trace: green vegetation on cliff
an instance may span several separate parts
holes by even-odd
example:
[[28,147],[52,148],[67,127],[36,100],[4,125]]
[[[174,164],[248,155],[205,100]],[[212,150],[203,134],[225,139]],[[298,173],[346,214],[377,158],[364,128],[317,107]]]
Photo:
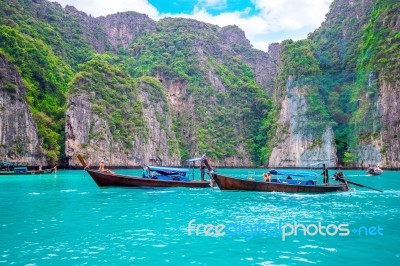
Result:
[[[84,17],[77,12],[68,12],[62,9],[60,5],[44,1],[4,0],[0,0],[0,21],[1,25],[7,25],[36,40],[41,40],[52,50],[54,54],[61,58],[75,70],[78,64],[87,61],[95,52],[93,47],[90,43],[86,34],[91,33],[85,27],[87,22],[81,21]],[[105,42],[104,32],[96,28],[97,36]]]
[[128,73],[124,73],[118,65],[118,58],[109,54],[94,56],[91,60],[84,64],[79,65],[79,71],[76,75],[71,85],[71,93],[74,94],[85,90],[90,96],[90,100],[93,106],[94,112],[108,122],[109,129],[113,136],[113,141],[116,142],[122,140],[124,147],[128,150],[133,148],[133,136],[137,135],[142,138],[147,138],[147,124],[143,116],[143,107],[138,95],[138,82],[131,77]]
[[[327,126],[335,124],[332,120],[322,97],[325,84],[325,76],[323,76],[318,62],[315,56],[316,44],[311,40],[307,39],[295,42],[291,40],[284,41],[281,45],[280,68],[276,80],[275,101],[281,102],[287,94],[287,90],[291,90],[294,88],[298,88],[300,96],[305,98],[306,104],[306,110],[301,115],[305,118],[303,122],[298,124],[298,128],[294,129],[296,133],[299,133],[305,136],[312,135],[314,139],[319,139],[325,131]],[[288,97],[293,97],[289,95]]]
[[[357,145],[377,137],[381,129],[379,111],[375,108],[379,95],[379,84],[383,82],[398,82],[400,55],[399,17],[400,5],[396,0],[352,1],[344,6],[343,1],[334,1],[325,23],[305,40],[295,42],[288,40],[281,43],[279,70],[275,80],[274,95],[267,95],[267,89],[258,86],[251,64],[256,55],[247,42],[235,26],[222,28],[193,20],[170,18],[163,19],[136,33],[128,47],[118,44],[118,35],[112,42],[106,32],[116,32],[116,28],[106,29],[106,19],[99,21],[71,7],[63,8],[58,4],[46,1],[0,0],[0,52],[6,55],[19,71],[26,87],[26,100],[38,126],[39,136],[43,142],[43,151],[50,163],[62,159],[65,142],[65,113],[68,96],[72,93],[87,93],[90,97],[94,112],[106,119],[114,139],[121,142],[126,150],[132,148],[133,134],[146,140],[150,133],[144,113],[146,107],[139,97],[141,92],[149,96],[150,106],[162,106],[154,112],[162,128],[168,127],[164,113],[170,114],[175,136],[170,136],[168,146],[174,154],[180,154],[183,159],[202,152],[221,161],[228,158],[248,159],[249,155],[254,164],[265,164],[277,139],[269,138],[277,132],[279,112],[278,107],[290,88],[299,87],[307,107],[301,115],[304,119],[296,130],[305,134],[310,134],[317,140],[329,125],[334,129],[339,161],[349,164],[357,161]],[[129,18],[130,14],[120,17],[114,15],[112,22]],[[12,84],[6,84],[4,90],[11,93],[15,89]],[[238,43],[226,43],[226,37],[232,37]]]
[[[265,163],[266,159],[263,149],[267,143],[266,127],[267,123],[267,116],[272,104],[264,89],[256,84],[253,72],[238,55],[220,49],[219,27],[197,21],[184,19],[164,19],[159,21],[154,29],[138,34],[127,49],[112,47],[106,38],[105,30],[93,23],[93,19],[70,7],[64,9],[57,4],[44,1],[30,1],[14,0],[1,2],[2,43],[1,48],[13,61],[21,71],[21,75],[27,83],[27,101],[39,126],[39,136],[44,139],[44,148],[52,162],[61,158],[65,140],[64,119],[68,94],[85,93],[90,95],[94,113],[105,118],[115,141],[121,141],[127,150],[131,149],[133,135],[146,139],[149,135],[146,119],[143,117],[144,105],[138,97],[140,90],[148,95],[152,105],[159,103],[164,108],[162,112],[170,113],[173,119],[173,127],[176,137],[171,136],[168,141],[168,146],[174,154],[181,154],[183,159],[198,153],[206,153],[212,158],[223,159],[231,156],[246,159],[250,153],[252,160],[259,165]],[[170,106],[166,89],[173,83],[185,88],[185,93],[180,100],[185,106]],[[107,51],[119,51],[118,55],[95,53],[96,46]],[[156,110],[157,121],[165,128],[166,124],[165,117]],[[215,87],[211,79],[217,80],[221,87]],[[178,142],[180,151],[174,151],[176,147],[175,138]],[[100,137],[90,134],[91,138]]]
[[38,134],[43,140],[43,148],[49,162],[53,163],[58,161],[59,156],[62,156],[62,149],[64,146],[64,137],[65,115],[68,84],[72,76],[72,72],[69,67],[61,58],[57,57],[47,45],[40,40],[34,39],[14,29],[7,26],[0,26],[0,48],[20,71],[26,88],[26,99],[36,122],[38,126]]
[[361,53],[358,66],[358,69],[363,70],[371,70],[379,74],[380,79],[390,82],[398,80],[400,75],[400,70],[399,66],[400,58],[400,27],[399,22],[400,6],[400,2],[396,0],[377,0],[373,10],[370,16],[370,20],[366,26],[363,32],[361,44]]
[[322,26],[308,37],[316,43],[315,56],[323,73],[322,86],[319,91],[323,101],[327,107],[330,115],[336,123],[334,127],[335,138],[339,163],[353,164],[358,162],[357,148],[361,143],[365,143],[379,136],[381,128],[380,121],[380,114],[376,107],[378,100],[380,84],[385,81],[390,82],[399,78],[398,66],[400,57],[398,27],[399,2],[394,0],[376,1],[355,1],[346,8],[338,1],[333,2],[328,21],[324,22]]
[[[264,90],[256,84],[252,70],[239,58],[231,55],[226,55],[222,63],[212,52],[217,44],[213,44],[218,38],[218,27],[194,21],[181,19],[163,19],[157,25],[157,31],[138,37],[131,45],[129,53],[133,56],[126,61],[133,76],[150,75],[158,76],[162,79],[187,85],[188,90],[184,100],[193,99],[193,106],[187,106],[186,110],[175,116],[175,130],[177,136],[182,136],[182,132],[189,130],[196,136],[195,140],[192,144],[190,139],[180,138],[181,155],[185,158],[193,155],[192,153],[207,153],[211,158],[222,159],[232,156],[244,157],[246,155],[237,149],[242,145],[250,152],[253,161],[258,164],[264,163],[265,159],[261,151],[266,144],[266,132],[261,128],[271,104]],[[209,75],[220,80],[224,88],[216,88],[211,84]],[[189,109],[193,109],[196,116],[190,119]],[[203,49],[204,53],[198,53],[199,49]]]

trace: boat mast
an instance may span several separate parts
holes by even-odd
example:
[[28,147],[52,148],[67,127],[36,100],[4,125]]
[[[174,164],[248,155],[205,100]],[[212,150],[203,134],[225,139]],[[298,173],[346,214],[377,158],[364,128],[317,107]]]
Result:
[[327,170],[326,165],[327,164],[323,163],[323,172],[324,180],[324,184],[328,184],[329,183],[328,168]]
[[210,173],[214,172],[213,171],[213,169],[210,165],[207,159],[206,155],[203,155],[201,158],[201,159],[204,163],[204,164],[207,168]]

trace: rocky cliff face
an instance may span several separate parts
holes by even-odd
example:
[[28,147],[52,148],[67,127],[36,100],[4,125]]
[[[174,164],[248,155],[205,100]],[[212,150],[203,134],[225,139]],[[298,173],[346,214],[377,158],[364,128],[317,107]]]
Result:
[[[400,129],[400,121],[399,117],[400,107],[400,85],[399,81],[391,82],[384,80],[379,80],[379,97],[376,102],[371,103],[374,107],[373,116],[377,117],[376,123],[379,123],[380,128],[378,130],[377,125],[372,125],[369,129],[369,134],[364,134],[355,148],[355,152],[357,155],[356,166],[366,168],[372,165],[378,165],[383,168],[396,169],[400,169],[400,141],[399,137]],[[364,99],[368,99],[368,95],[364,95]]]
[[213,54],[218,57],[223,56],[227,51],[231,54],[238,54],[247,65],[253,70],[255,79],[259,86],[266,89],[268,93],[272,94],[274,87],[274,82],[277,72],[277,66],[279,58],[279,43],[270,44],[268,53],[260,50],[253,49],[251,44],[247,39],[243,30],[236,26],[227,26],[220,29],[219,34],[219,42],[215,44],[221,47]]
[[269,161],[269,167],[309,167],[318,162],[324,162],[329,167],[336,165],[337,159],[332,127],[327,127],[321,138],[317,138],[314,134],[305,132],[304,127],[304,123],[307,119],[305,115],[307,108],[307,103],[305,98],[309,89],[305,86],[297,86],[293,84],[293,78],[289,77],[286,88],[286,95],[282,103],[278,123],[278,129],[275,137],[278,144],[272,151]]
[[[94,18],[70,6],[63,8],[58,4],[42,0],[29,1],[11,0],[2,2],[4,8],[2,23],[21,29],[22,33],[45,42],[74,69],[77,79],[81,74],[78,65],[84,64],[97,53],[111,52],[118,55],[109,60],[121,65],[131,77],[153,76],[161,82],[160,87],[139,81],[137,95],[146,129],[144,133],[132,132],[132,145],[130,149],[115,135],[115,129],[105,117],[98,114],[101,101],[93,102],[94,86],[89,83],[85,92],[71,93],[66,118],[66,153],[70,165],[79,165],[76,159],[77,152],[89,155],[93,164],[97,164],[100,159],[106,159],[108,164],[117,165],[136,166],[145,163],[160,163],[179,166],[181,157],[196,156],[209,147],[218,154],[216,164],[223,166],[254,166],[254,151],[248,147],[260,145],[256,140],[266,136],[253,128],[256,123],[261,129],[263,124],[261,119],[268,116],[267,102],[278,89],[281,93],[276,99],[280,109],[274,147],[269,160],[269,165],[287,167],[308,166],[316,161],[329,161],[331,165],[338,162],[335,145],[337,127],[327,126],[319,136],[303,130],[307,119],[309,86],[293,84],[291,70],[297,71],[292,65],[284,80],[279,79],[278,63],[281,57],[280,44],[271,44],[267,53],[253,49],[242,30],[236,26],[221,27],[193,20],[168,18],[155,22],[145,15],[132,12],[120,13],[104,17]],[[376,0],[335,0],[322,26],[308,37],[312,45],[310,60],[317,59],[318,75],[328,73],[344,77],[329,88],[325,87],[320,92],[322,103],[329,105],[332,90],[340,96],[354,81],[358,62],[365,58],[358,58],[363,27],[368,21]],[[8,159],[25,160],[33,164],[43,164],[40,153],[41,141],[24,97],[24,87],[15,69],[2,57],[1,66],[1,89],[0,154]],[[377,95],[372,101],[366,93],[360,93],[359,102],[368,101],[374,109],[373,115],[379,117],[380,128],[374,123],[373,132],[364,135],[353,149],[357,158],[354,165],[363,166],[379,162],[385,167],[399,167],[399,122],[397,118],[399,102],[399,78],[388,80],[377,74]],[[348,106],[340,110],[330,110],[334,121],[342,125],[348,125],[352,114],[343,112]],[[400,17],[388,9],[391,17],[381,20],[383,27],[399,30],[400,26]],[[276,80],[287,85],[277,87]],[[120,85],[114,88],[123,88],[126,84]],[[395,43],[397,37],[389,40]],[[93,73],[88,68],[85,73]],[[264,106],[258,110],[257,105]],[[22,151],[23,147],[29,152]]]
[[393,82],[381,81],[379,103],[382,119],[383,129],[380,135],[380,143],[381,143],[379,151],[382,155],[380,159],[380,163],[383,167],[394,168],[400,168],[400,120],[399,116],[400,112],[400,81]]
[[140,98],[144,107],[144,117],[148,125],[148,135],[143,135],[132,133],[133,139],[132,148],[127,150],[121,141],[115,140],[110,130],[109,122],[95,113],[90,99],[90,95],[86,93],[74,95],[71,95],[69,99],[69,107],[66,113],[66,154],[69,159],[69,165],[74,166],[81,166],[76,156],[81,152],[86,158],[90,158],[90,165],[98,165],[103,158],[107,165],[128,166],[141,166],[145,164],[162,165],[180,165],[180,157],[176,139],[172,126],[172,120],[168,102],[165,100],[155,100],[149,92],[152,88],[147,83],[141,83],[139,87],[140,91]]
[[397,45],[399,39],[398,35],[400,3],[397,1],[374,1],[372,6],[371,1],[362,1],[362,6],[367,12],[373,7],[368,23],[364,26],[363,35],[360,41],[360,52],[358,69],[362,69],[365,73],[358,73],[358,79],[355,85],[359,90],[357,107],[365,114],[363,115],[356,111],[352,118],[358,142],[354,149],[356,156],[355,162],[357,166],[363,167],[378,164],[382,167],[391,168],[399,168],[399,161],[398,163],[400,149],[398,136],[399,132],[398,108],[399,96],[399,70],[400,54],[398,49],[394,49]]
[[316,42],[317,46],[317,50],[316,53],[322,66],[334,71],[346,71],[355,72],[356,58],[357,57],[351,56],[359,47],[360,40],[362,33],[362,29],[369,20],[369,16],[376,0],[335,0],[332,3],[324,21],[320,28],[309,34],[309,38]]
[[110,43],[114,49],[121,48],[128,48],[129,45],[136,36],[145,32],[155,31],[155,22],[146,15],[134,12],[126,12],[124,13],[119,13],[102,17],[96,19],[96,22],[100,24],[102,28],[105,32],[107,39]]
[[1,52],[0,54],[0,157],[2,160],[23,163],[30,165],[46,165],[44,157],[41,153],[41,142],[37,134],[37,127],[26,102],[25,97],[25,87],[18,72]]

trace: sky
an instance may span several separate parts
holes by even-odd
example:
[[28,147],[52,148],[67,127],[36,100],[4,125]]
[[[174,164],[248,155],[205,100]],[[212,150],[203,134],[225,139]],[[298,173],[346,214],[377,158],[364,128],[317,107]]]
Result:
[[190,18],[220,26],[236,25],[244,31],[247,39],[249,39],[253,47],[264,51],[268,51],[268,45],[274,42],[280,42],[286,39],[298,40],[306,38],[308,33],[312,32],[319,27],[324,20],[329,7],[333,0],[49,0],[59,2],[62,6],[71,5],[82,11],[95,17],[104,16],[118,12],[133,11],[146,14],[155,21],[165,17],[179,17]]

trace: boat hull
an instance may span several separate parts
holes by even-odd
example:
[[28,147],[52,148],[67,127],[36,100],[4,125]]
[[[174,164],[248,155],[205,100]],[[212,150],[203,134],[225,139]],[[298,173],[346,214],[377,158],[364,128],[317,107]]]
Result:
[[160,180],[148,178],[129,176],[113,173],[108,173],[100,171],[94,170],[87,170],[89,174],[99,187],[108,187],[112,186],[119,187],[180,187],[201,188],[205,188],[210,187],[209,181],[180,181],[164,180]]
[[342,191],[346,191],[349,189],[347,184],[316,185],[301,185],[280,183],[270,182],[265,182],[249,180],[240,179],[226,176],[218,174],[213,174],[213,178],[218,186],[222,190],[254,191],[269,192],[276,192],[299,193],[322,193]]
[[381,175],[383,171],[367,171],[368,176],[369,175],[376,176]]
[[31,171],[22,172],[6,171],[0,171],[0,175],[36,175],[45,174],[49,174],[53,173],[54,170],[52,169],[41,170]]

